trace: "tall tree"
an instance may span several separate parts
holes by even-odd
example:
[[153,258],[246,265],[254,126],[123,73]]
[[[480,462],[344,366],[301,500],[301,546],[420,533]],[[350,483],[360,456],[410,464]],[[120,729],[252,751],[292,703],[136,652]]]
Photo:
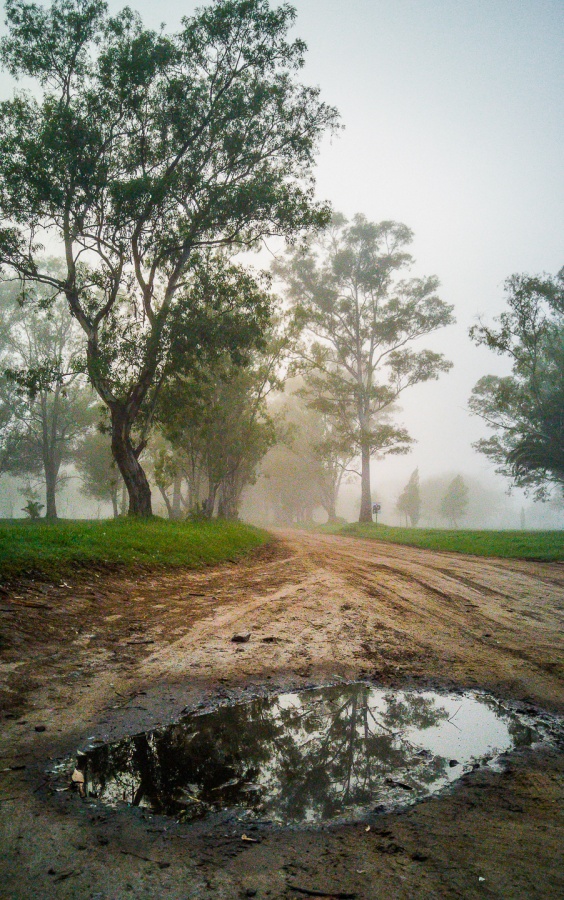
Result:
[[372,520],[370,469],[371,455],[407,452],[412,441],[406,430],[393,424],[387,416],[401,393],[412,385],[435,378],[452,367],[442,354],[412,346],[421,338],[453,322],[452,308],[437,296],[438,281],[435,277],[402,279],[400,275],[412,264],[412,258],[406,251],[413,234],[405,225],[389,221],[372,223],[359,214],[350,223],[338,216],[320,240],[313,239],[307,247],[295,250],[285,262],[276,266],[276,271],[285,281],[299,320],[312,340],[303,353],[311,372],[307,378],[317,396],[316,404],[341,428],[343,438],[361,461],[361,522]]
[[474,446],[497,464],[497,471],[510,478],[514,485],[534,492],[538,499],[545,499],[555,483],[564,489],[564,268],[555,276],[512,275],[505,283],[508,309],[497,320],[497,329],[481,323],[472,328],[470,334],[474,341],[512,359],[512,374],[506,377],[484,376],[475,385],[468,404],[473,412],[482,417],[494,433],[491,437],[479,440]]
[[448,486],[440,505],[441,514],[449,523],[452,527],[457,528],[460,520],[466,513],[469,502],[469,492],[462,476],[460,475],[454,477]]
[[398,498],[396,506],[397,510],[405,516],[407,525],[408,518],[412,527],[416,527],[419,521],[421,513],[421,502],[419,472],[417,467],[411,475],[405,487]]
[[93,394],[81,375],[82,363],[82,343],[63,297],[50,302],[46,310],[37,305],[25,312],[5,288],[0,318],[5,338],[0,353],[0,421],[0,469],[16,475],[34,475],[44,480],[46,497],[46,518],[57,518],[56,495],[63,464],[72,460],[77,443],[94,419]]
[[217,505],[218,513],[227,518],[236,518],[242,493],[245,487],[254,481],[257,466],[276,439],[275,423],[265,403],[269,393],[280,384],[279,370],[291,337],[273,323],[263,337],[262,348],[254,350],[247,358],[235,361],[227,354],[209,364],[200,365],[190,376],[180,373],[171,378],[163,388],[158,408],[157,417],[164,435],[170,443],[173,453],[173,467],[183,464],[193,499],[200,500],[199,493],[195,488],[195,479],[203,474],[207,488],[204,509],[211,518]]
[[[88,377],[110,412],[113,454],[128,489],[130,514],[146,516],[151,514],[151,491],[139,460],[147,435],[135,427],[140,412],[154,401],[176,334],[194,331],[186,289],[194,273],[194,263],[203,247],[225,245],[252,246],[269,233],[289,236],[327,221],[327,208],[313,202],[313,163],[320,136],[336,124],[336,111],[320,102],[318,89],[303,86],[295,77],[304,62],[305,43],[287,40],[296,12],[287,4],[271,10],[267,0],[216,0],[182,22],[182,31],[172,35],[147,30],[129,8],[110,18],[105,3],[94,0],[54,0],[49,8],[19,0],[6,0],[8,34],[2,42],[3,62],[11,74],[35,79],[34,93],[21,93],[0,105],[0,266],[23,281],[47,283],[65,294],[71,311],[86,334]],[[38,237],[45,232],[61,243],[66,272],[56,279],[38,260]],[[212,336],[204,331],[197,336],[209,342]]]

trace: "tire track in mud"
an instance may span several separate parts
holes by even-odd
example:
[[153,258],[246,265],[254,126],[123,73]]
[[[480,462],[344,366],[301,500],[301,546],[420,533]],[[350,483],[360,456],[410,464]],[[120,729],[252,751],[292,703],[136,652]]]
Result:
[[[285,532],[284,536],[293,548],[298,548],[325,571],[330,570],[372,599],[379,616],[386,615],[394,626],[410,633],[446,662],[456,662],[479,681],[502,675],[502,681],[521,689],[526,687],[534,692],[548,688],[552,701],[563,703],[562,659],[564,655],[562,602],[564,595],[560,574],[564,567],[552,564],[491,560],[418,550],[372,541],[306,533],[297,535]],[[537,620],[532,626],[527,617]]]
[[[103,579],[50,594],[51,611],[28,609],[14,651],[8,654],[4,674],[6,697],[17,708],[30,697],[37,708],[67,705],[68,718],[112,701],[107,697],[150,683],[201,679],[236,683],[280,677],[354,677],[364,673],[382,679],[426,678],[494,689],[564,708],[563,655],[564,566],[477,558],[415,549],[373,541],[285,530],[268,550],[239,563],[198,571]],[[238,646],[230,641],[235,631],[251,632],[250,643]],[[53,622],[47,634],[44,623]]]

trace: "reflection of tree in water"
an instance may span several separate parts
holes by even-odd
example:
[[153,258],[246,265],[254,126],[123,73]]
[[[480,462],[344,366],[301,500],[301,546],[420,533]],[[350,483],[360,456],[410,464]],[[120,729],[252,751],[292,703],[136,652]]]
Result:
[[419,751],[401,735],[406,726],[429,727],[448,717],[444,711],[437,708],[432,697],[387,693],[383,702],[374,702],[375,692],[365,685],[349,685],[327,692],[306,705],[304,700],[294,709],[282,710],[280,714],[293,738],[291,749],[281,760],[276,807],[285,819],[328,819],[353,808],[370,806],[394,792],[384,780],[390,776],[407,784],[415,790],[435,781],[445,769],[446,760],[419,756]]
[[[183,809],[190,816],[201,814],[211,807],[244,806],[283,821],[328,819],[403,794],[406,784],[418,795],[444,774],[448,761],[432,756],[409,743],[403,734],[407,728],[425,729],[449,718],[430,695],[375,691],[360,683],[310,691],[223,708],[211,714],[188,717],[183,723],[94,750],[88,757],[88,786],[103,799],[146,805],[159,812],[177,813]],[[392,777],[396,785],[385,782]]]

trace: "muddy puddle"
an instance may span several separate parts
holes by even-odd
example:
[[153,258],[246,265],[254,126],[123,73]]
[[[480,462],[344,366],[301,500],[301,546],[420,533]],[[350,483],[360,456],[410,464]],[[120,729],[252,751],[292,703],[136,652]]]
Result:
[[495,765],[503,753],[544,740],[543,723],[509,708],[491,696],[476,692],[446,694],[428,691],[397,691],[377,689],[364,683],[351,683],[271,696],[186,716],[175,724],[91,749],[79,756],[73,779],[82,796],[115,806],[126,804],[187,820],[218,814],[243,820],[287,824],[361,820],[375,812],[402,807],[444,788],[478,765]]

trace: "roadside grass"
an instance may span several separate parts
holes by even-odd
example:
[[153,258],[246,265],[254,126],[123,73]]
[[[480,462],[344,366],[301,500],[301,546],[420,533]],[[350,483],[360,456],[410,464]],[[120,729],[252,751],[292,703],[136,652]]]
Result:
[[382,525],[353,523],[353,524],[322,527],[325,532],[373,539],[412,546],[419,548],[462,553],[490,557],[499,557],[546,561],[564,561],[564,531],[510,531],[460,530],[405,528]]
[[36,577],[59,578],[87,568],[131,570],[140,567],[148,569],[179,567],[195,568],[234,559],[271,540],[267,532],[245,524],[218,520],[177,522],[156,518],[146,521],[124,518],[113,520],[61,520],[56,522],[0,520],[0,578]]

